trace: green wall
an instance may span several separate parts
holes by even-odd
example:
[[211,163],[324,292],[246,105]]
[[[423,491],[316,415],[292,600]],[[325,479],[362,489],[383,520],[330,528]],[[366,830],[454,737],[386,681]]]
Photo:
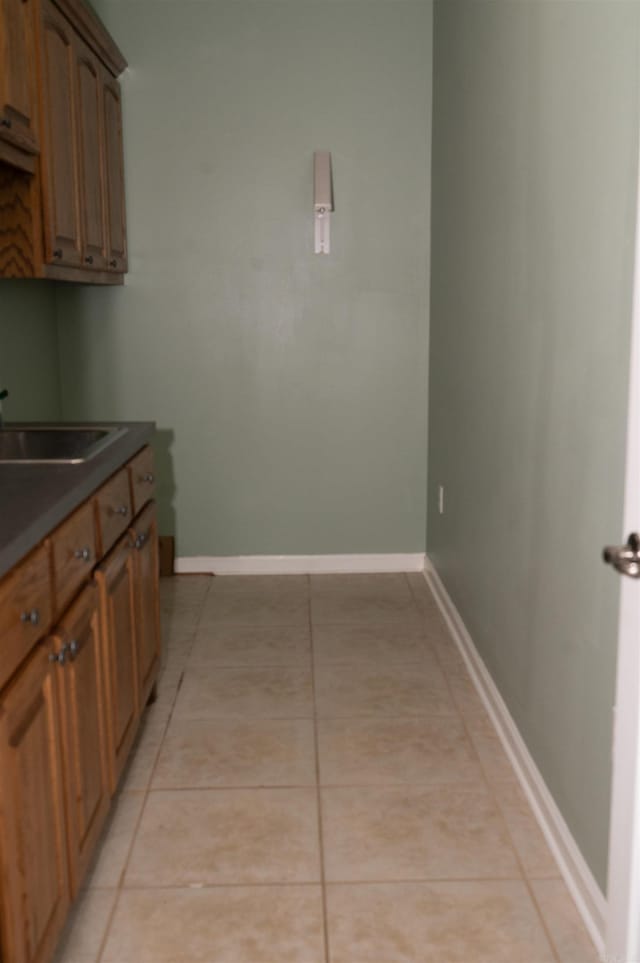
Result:
[[53,287],[45,282],[2,280],[0,284],[0,388],[7,388],[11,394],[3,404],[3,413],[6,420],[58,420],[61,414],[55,305]]
[[[132,65],[123,80],[131,274],[122,290],[58,289],[58,309],[64,415],[69,418],[155,418],[162,429],[157,444],[162,467],[161,521],[164,532],[175,524],[179,555],[293,554],[424,551],[425,525],[431,70],[432,5],[424,0],[206,2],[105,0],[98,9]],[[336,202],[330,257],[313,255],[312,160],[315,149],[332,150]]]
[[[621,528],[638,132],[638,48],[640,4],[623,2],[488,2],[436,0],[434,34],[434,121],[428,521],[428,550],[598,881],[605,887],[617,617],[618,580],[600,561],[601,546],[620,537]],[[445,485],[445,515],[437,514],[437,485]]]

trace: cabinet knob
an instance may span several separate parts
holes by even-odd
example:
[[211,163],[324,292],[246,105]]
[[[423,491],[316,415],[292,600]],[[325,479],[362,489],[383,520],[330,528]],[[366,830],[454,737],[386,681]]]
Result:
[[23,623],[28,624],[34,625],[38,625],[40,619],[39,612],[37,609],[33,609],[29,611],[22,612],[20,618]]
[[89,547],[85,547],[74,552],[74,558],[85,561],[89,561],[91,557],[91,553]]
[[141,550],[147,540],[148,534],[142,533],[137,536],[134,544],[135,544],[136,549]]
[[148,483],[151,484],[154,482],[154,477],[153,473],[146,473],[142,478],[143,481]]
[[116,268],[118,264],[117,260],[114,258],[109,261],[109,266],[113,268]]
[[84,258],[86,264],[92,265],[94,263],[94,259],[92,255],[89,255]]
[[115,510],[117,515],[118,514],[124,516],[128,515],[128,507],[125,505],[121,505]]
[[0,119],[0,126],[10,129],[12,128],[12,123],[11,119],[7,118],[4,118]]
[[64,665],[66,663],[67,653],[69,646],[66,644],[64,644],[61,649],[57,656],[57,660],[60,665]]
[[60,259],[63,257],[63,253],[62,249],[58,248],[54,249],[52,253],[54,258]]
[[75,658],[79,651],[80,647],[80,643],[76,640],[72,640],[68,647],[71,658]]

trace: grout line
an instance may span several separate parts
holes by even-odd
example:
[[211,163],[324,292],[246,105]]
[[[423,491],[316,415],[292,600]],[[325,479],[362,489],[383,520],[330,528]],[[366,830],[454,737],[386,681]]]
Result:
[[[476,883],[480,884],[506,882],[524,884],[522,877],[518,875],[504,875],[459,877],[445,876],[403,877],[364,879],[346,879],[326,880],[324,885],[321,880],[264,881],[260,882],[249,881],[245,882],[212,882],[192,884],[130,884],[122,887],[122,892],[169,891],[178,890],[186,892],[193,891],[229,889],[250,889],[261,890],[267,888],[309,888],[357,886],[402,885],[412,884],[426,886],[433,884],[443,884]],[[107,889],[102,887],[102,892]]]
[[322,813],[318,721],[317,711],[315,669],[314,648],[314,633],[311,609],[311,577],[307,575],[309,591],[309,601],[308,605],[311,664],[311,683],[313,714],[313,724],[315,759],[317,816],[318,820],[318,834],[321,886],[324,952],[325,963],[330,963],[330,952],[325,865],[325,855]]

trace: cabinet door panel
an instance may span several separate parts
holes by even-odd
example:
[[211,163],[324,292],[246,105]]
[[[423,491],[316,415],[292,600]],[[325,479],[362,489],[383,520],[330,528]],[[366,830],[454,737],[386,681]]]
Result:
[[136,550],[137,642],[138,652],[139,696],[141,706],[145,705],[155,681],[160,662],[159,585],[158,535],[155,503],[152,502],[137,519],[132,533]]
[[110,792],[107,768],[104,695],[100,625],[96,586],[91,585],[86,587],[57,628],[54,638],[54,650],[59,656],[58,668],[64,724],[64,752],[67,798],[67,814],[72,892],[76,893],[86,871],[93,848],[98,838],[109,808]]
[[121,95],[119,83],[103,71],[104,145],[106,201],[107,255],[107,268],[121,273],[127,270],[127,257],[124,176]]
[[79,177],[77,155],[77,137],[75,121],[75,42],[72,28],[49,0],[42,0],[42,70],[44,86],[43,121],[44,143],[42,156],[45,248],[45,259],[48,263],[79,267],[81,261],[79,198]]
[[83,216],[83,259],[86,266],[101,270],[105,265],[105,217],[103,191],[102,136],[100,125],[102,90],[102,71],[98,61],[85,44],[78,39],[77,77],[78,81],[78,118],[81,167],[81,208]]
[[34,86],[32,76],[32,66],[34,59],[34,25],[32,0],[0,0],[0,44],[2,51],[2,60],[0,66],[0,136],[31,155],[38,150],[34,113]]
[[96,577],[99,584],[103,634],[103,650],[106,681],[109,760],[111,791],[115,790],[136,732],[139,715],[137,692],[138,688],[138,669],[136,655],[136,638],[133,552],[126,537],[117,545],[108,558],[97,570]]
[[62,774],[55,669],[49,658],[51,647],[40,644],[15,680],[0,697],[0,803],[0,864],[3,901],[2,934],[2,958],[13,963],[47,963],[62,927],[69,903]]

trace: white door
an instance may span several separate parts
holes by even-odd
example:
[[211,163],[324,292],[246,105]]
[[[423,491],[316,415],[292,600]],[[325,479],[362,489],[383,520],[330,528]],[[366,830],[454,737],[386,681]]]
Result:
[[[620,578],[621,589],[613,766],[610,843],[609,852],[607,960],[611,963],[640,963],[640,579],[612,572],[612,577]],[[640,184],[638,190],[629,402],[627,432],[627,452],[622,542],[633,532],[640,534]]]

